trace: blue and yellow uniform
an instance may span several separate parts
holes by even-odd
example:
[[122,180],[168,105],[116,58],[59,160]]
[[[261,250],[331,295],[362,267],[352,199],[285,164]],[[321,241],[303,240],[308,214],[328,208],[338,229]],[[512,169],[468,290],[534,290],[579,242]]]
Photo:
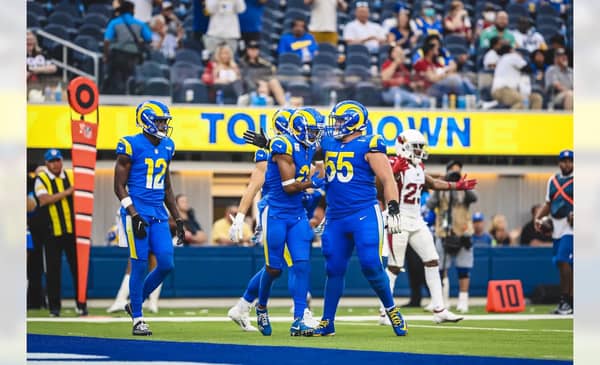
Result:
[[147,237],[142,239],[134,237],[130,217],[125,209],[121,207],[121,217],[130,251],[130,258],[147,260],[149,250],[156,254],[166,251],[172,253],[173,247],[168,222],[169,215],[163,203],[165,196],[164,181],[168,166],[175,152],[174,142],[168,137],[163,138],[157,146],[153,145],[142,132],[136,135],[120,138],[115,153],[128,156],[131,160],[131,167],[127,185],[129,194],[137,211],[149,225]]

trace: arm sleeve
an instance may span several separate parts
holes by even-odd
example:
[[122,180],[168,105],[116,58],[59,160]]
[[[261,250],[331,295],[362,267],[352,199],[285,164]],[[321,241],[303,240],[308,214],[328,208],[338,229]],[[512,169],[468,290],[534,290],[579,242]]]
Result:
[[46,188],[39,177],[38,176],[35,180],[34,186],[35,196],[38,198],[42,195],[48,194],[48,192],[46,189]]
[[278,49],[277,48],[277,52],[280,56],[283,53],[287,52],[286,49],[286,43],[285,45],[286,35],[282,36],[279,42]]
[[380,152],[386,154],[387,150],[387,148],[384,142],[382,137],[379,135],[373,135],[370,140],[369,143],[369,148],[368,152]]
[[352,40],[356,37],[354,37],[354,33],[352,25],[352,23],[348,23],[346,27],[344,27],[343,33],[343,37],[342,37],[344,41]]
[[268,153],[267,151],[263,149],[260,149],[255,152],[254,161],[256,163],[269,160],[268,159]]
[[144,23],[141,27],[141,35],[145,42],[151,42],[152,40],[152,32],[148,25]]
[[131,144],[129,140],[124,137],[119,140],[119,141],[116,148],[116,153],[117,155],[121,154],[126,155],[130,157],[132,157],[133,153],[133,149]]
[[104,36],[104,40],[110,41],[114,40],[115,34],[114,25],[114,21],[110,21],[112,22],[109,22],[106,28]]
[[277,136],[271,141],[270,145],[270,149],[272,154],[286,154],[291,156],[293,151],[292,149],[292,145],[289,141],[284,138],[280,136]]

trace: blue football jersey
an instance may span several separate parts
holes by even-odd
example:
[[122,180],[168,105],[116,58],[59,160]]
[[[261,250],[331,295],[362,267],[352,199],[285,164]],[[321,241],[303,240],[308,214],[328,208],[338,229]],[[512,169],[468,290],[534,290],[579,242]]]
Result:
[[165,195],[164,182],[168,166],[175,152],[175,147],[173,141],[169,138],[163,138],[157,146],[153,145],[143,133],[137,135],[124,137],[119,140],[116,150],[116,154],[123,154],[129,156],[132,162],[129,177],[127,183],[128,191],[136,209],[140,214],[151,216],[161,219],[167,219],[168,215],[163,203]]
[[302,215],[304,211],[302,202],[303,192],[288,194],[283,189],[281,177],[277,163],[273,159],[273,155],[284,154],[291,156],[295,165],[295,179],[299,181],[305,181],[309,178],[311,162],[315,151],[315,147],[307,148],[298,142],[290,135],[285,134],[277,136],[270,141],[270,154],[263,189],[267,189],[268,193],[266,202],[270,209],[281,214]]
[[321,145],[323,149],[326,177],[326,199],[327,205],[326,216],[330,218],[340,218],[352,214],[358,210],[372,206],[377,203],[376,192],[375,175],[365,157],[368,152],[377,152],[386,153],[386,147],[380,135],[363,135],[347,143],[342,142],[330,137],[324,138]]

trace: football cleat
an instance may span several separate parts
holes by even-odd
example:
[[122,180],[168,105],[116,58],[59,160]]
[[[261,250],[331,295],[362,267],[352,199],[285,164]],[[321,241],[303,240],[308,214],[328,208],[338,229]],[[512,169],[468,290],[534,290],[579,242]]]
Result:
[[334,336],[335,334],[335,329],[333,321],[327,320],[328,319],[324,319],[320,321],[318,326],[314,329],[313,335],[316,336]]
[[89,312],[88,314],[87,304],[86,303],[82,303],[78,302],[77,303],[75,310],[75,313],[79,316],[88,316]]
[[401,314],[400,309],[396,306],[389,310],[385,310],[388,316],[394,331],[397,336],[406,336],[408,331],[406,323]]
[[318,326],[319,322],[318,320],[314,318],[312,313],[310,309],[309,308],[305,308],[303,316],[303,322],[308,326],[314,328]]
[[136,336],[151,336],[152,332],[147,324],[146,324],[143,320],[139,321],[134,325],[133,324],[132,334]]
[[265,336],[270,336],[272,332],[272,330],[269,319],[268,312],[266,309],[267,308],[263,309],[256,308],[257,320],[258,330]]
[[434,310],[433,318],[434,322],[438,324],[446,322],[451,322],[455,323],[460,321],[465,318],[464,317],[455,315],[455,314],[451,312],[446,309],[441,310],[443,311],[435,312]]
[[314,328],[310,327],[304,323],[304,321],[300,318],[296,318],[290,328],[290,335],[293,336],[304,336],[308,337],[313,336],[314,330]]
[[248,307],[248,310],[244,310],[239,302],[228,310],[228,317],[235,323],[240,326],[243,331],[248,332],[255,332],[259,330],[252,325],[249,319],[249,311],[250,307]]
[[391,326],[392,324],[386,312],[382,307],[380,310],[379,325],[386,326]]
[[569,315],[574,313],[573,308],[565,301],[561,301],[558,305],[556,309],[552,312],[552,314],[565,315]]

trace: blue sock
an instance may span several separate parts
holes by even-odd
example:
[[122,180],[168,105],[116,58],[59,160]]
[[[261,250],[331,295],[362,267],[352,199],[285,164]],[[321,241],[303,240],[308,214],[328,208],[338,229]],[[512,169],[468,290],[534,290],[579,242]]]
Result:
[[390,308],[394,306],[394,300],[391,291],[389,283],[389,279],[385,272],[380,264],[373,266],[367,267],[363,267],[362,270],[366,278],[386,309]]
[[144,282],[144,277],[146,272],[147,266],[147,260],[134,259],[130,259],[131,263],[131,268],[129,284],[130,297],[130,301],[132,310],[133,317],[136,318],[142,317],[143,290]]
[[258,305],[266,307],[270,295],[272,284],[277,277],[278,276],[273,276],[268,273],[266,269],[261,274],[259,291],[258,300]]
[[156,257],[157,261],[157,265],[154,270],[149,273],[144,281],[143,290],[143,300],[145,300],[164,280],[168,274],[174,269],[173,254],[157,254]]
[[294,276],[293,289],[292,293],[294,304],[294,318],[303,318],[304,311],[307,306],[307,301],[306,299],[308,291],[310,270],[310,266],[308,261],[296,261],[290,271],[294,271],[293,278]]
[[261,274],[265,271],[265,267],[264,267],[256,273],[250,280],[246,289],[243,295],[243,299],[250,303],[252,303],[258,296],[260,284]]
[[345,283],[344,276],[343,274],[338,274],[334,275],[328,275],[326,280],[325,287],[325,294],[323,314],[322,318],[327,319],[333,322],[334,321],[337,308],[338,304],[343,292]]

